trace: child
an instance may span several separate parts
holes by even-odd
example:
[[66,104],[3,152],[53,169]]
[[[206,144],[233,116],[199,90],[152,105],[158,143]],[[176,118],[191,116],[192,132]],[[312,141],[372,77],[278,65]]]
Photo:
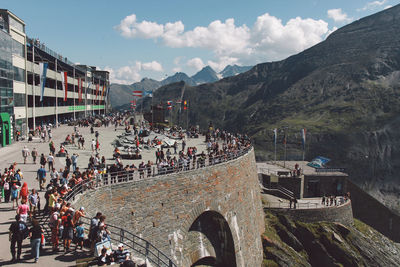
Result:
[[76,227],[76,246],[75,250],[77,250],[78,246],[78,244],[81,248],[81,250],[83,249],[84,233],[84,228],[82,226],[82,222],[79,222]]

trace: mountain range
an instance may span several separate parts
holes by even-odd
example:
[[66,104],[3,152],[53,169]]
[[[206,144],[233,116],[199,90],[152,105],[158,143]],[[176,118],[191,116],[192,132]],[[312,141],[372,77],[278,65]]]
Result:
[[[273,129],[278,128],[277,159],[283,159],[285,153],[288,159],[301,159],[303,150],[300,134],[300,129],[307,129],[305,152],[306,161],[320,154],[331,159],[331,166],[345,168],[351,179],[369,193],[396,212],[400,214],[400,183],[399,179],[400,167],[400,76],[400,4],[373,15],[360,19],[337,30],[329,35],[326,40],[300,53],[281,61],[259,64],[246,72],[210,83],[192,86],[187,83],[175,83],[160,87],[155,93],[155,98],[160,101],[180,98],[183,91],[183,98],[189,100],[189,124],[205,127],[211,122],[217,127],[249,134],[255,142],[257,160],[274,159]],[[287,154],[281,141],[283,136],[287,136]],[[177,114],[172,120],[179,123]]]
[[252,67],[250,66],[227,65],[220,73],[216,73],[210,66],[206,66],[194,75],[190,77],[186,74],[182,72],[178,72],[171,76],[159,81],[153,79],[145,78],[138,82],[134,83],[130,85],[116,84],[116,83],[111,84],[110,97],[111,104],[114,108],[119,109],[117,108],[124,109],[129,108],[129,103],[132,99],[132,90],[138,90],[153,91],[162,86],[174,83],[183,81],[187,84],[192,86],[201,84],[214,82],[220,79],[236,75],[249,70]]

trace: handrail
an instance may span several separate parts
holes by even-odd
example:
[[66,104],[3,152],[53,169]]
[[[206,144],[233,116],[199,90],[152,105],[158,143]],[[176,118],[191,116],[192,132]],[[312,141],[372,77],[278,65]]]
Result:
[[[91,180],[84,181],[74,186],[72,190],[63,198],[67,201],[74,201],[77,195],[86,191],[115,184],[127,183],[133,180],[139,180],[142,178],[147,177],[161,176],[179,172],[184,172],[215,165],[238,158],[245,154],[253,148],[249,146],[241,150],[227,154],[211,157],[207,157],[195,165],[192,161],[192,169],[190,166],[181,166],[163,169],[155,171],[155,167],[151,173],[148,173],[146,168],[133,173],[125,173],[125,171],[121,177],[121,172],[101,174]],[[156,266],[161,266],[176,267],[176,264],[167,256],[149,242],[142,238],[122,228],[106,224],[112,229],[117,229],[117,232],[110,232],[119,238],[118,240],[111,234],[111,239],[119,242],[130,248],[145,257]],[[131,237],[131,239],[127,238],[127,235]],[[138,243],[138,241],[142,242],[143,244]],[[128,242],[124,242],[126,238]],[[131,241],[132,245],[129,244]]]
[[104,174],[99,174],[90,180],[84,181],[74,187],[73,190],[66,195],[65,201],[74,200],[76,195],[84,191],[114,184],[119,184],[134,181],[138,181],[143,179],[183,172],[190,171],[227,162],[235,159],[247,153],[252,147],[250,146],[240,150],[221,155],[211,157],[207,156],[202,158],[196,155],[197,158],[196,162],[189,159],[184,165],[182,162],[173,167],[169,166],[163,167],[152,165],[150,171],[147,166],[143,168],[136,167],[136,170],[128,171],[123,170]]
[[270,202],[264,204],[264,208],[279,209],[297,209],[301,210],[304,209],[327,209],[337,207],[341,207],[345,205],[350,201],[345,199],[344,198],[343,202],[339,202],[335,205],[327,205],[315,202],[313,203],[308,202],[306,203],[296,203],[296,208],[294,208],[294,202],[290,208],[290,203],[288,202],[280,202],[276,201]]

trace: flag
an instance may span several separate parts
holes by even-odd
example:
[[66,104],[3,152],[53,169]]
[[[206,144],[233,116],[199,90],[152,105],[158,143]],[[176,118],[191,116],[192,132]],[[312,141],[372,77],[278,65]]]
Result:
[[41,62],[39,64],[40,74],[40,78],[41,92],[40,99],[41,103],[43,101],[44,91],[46,79],[48,64],[47,62]]
[[287,144],[287,138],[286,133],[285,131],[284,136],[282,142],[283,144]]
[[167,101],[167,109],[170,110],[172,109],[172,101]]
[[305,148],[306,138],[306,130],[304,127],[302,130],[301,128],[301,132],[302,142],[303,148]]
[[274,136],[274,143],[276,146],[277,140],[277,128],[275,128],[274,130],[273,128]]
[[102,94],[101,95],[101,99],[104,100],[103,98],[105,90],[105,84],[103,84]]
[[67,72],[61,72],[61,77],[62,85],[64,92],[64,102],[68,101],[67,100],[68,84],[67,79],[68,75],[67,77]]
[[153,97],[153,92],[151,91],[144,91],[143,94],[144,97],[148,96],[149,97]]
[[101,85],[97,84],[96,85],[96,96],[95,100],[97,100],[99,91],[99,86]]
[[107,104],[107,97],[109,94],[110,86],[108,86],[106,92],[105,101]]
[[140,97],[144,96],[143,95],[143,92],[139,90],[135,90],[137,91],[133,91],[133,96]]

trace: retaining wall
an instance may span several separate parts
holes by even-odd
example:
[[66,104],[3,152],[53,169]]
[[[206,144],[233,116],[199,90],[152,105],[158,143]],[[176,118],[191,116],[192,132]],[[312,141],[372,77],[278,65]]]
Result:
[[308,223],[324,221],[341,223],[345,225],[351,226],[354,222],[353,217],[351,201],[349,201],[344,204],[340,206],[335,206],[323,208],[309,209],[288,209],[270,208],[266,208],[273,213],[285,215],[292,220],[296,220]]
[[[220,240],[230,240],[226,237],[231,234],[233,241],[234,254],[236,265],[252,267],[262,265],[262,246],[260,237],[264,230],[263,211],[261,205],[260,190],[258,182],[254,153],[253,149],[246,154],[237,159],[220,164],[196,170],[160,176],[149,179],[109,186],[86,192],[75,201],[74,205],[78,207],[83,206],[91,217],[99,210],[107,216],[106,222],[124,228],[146,239],[171,258],[180,266],[189,266],[203,257],[218,255],[218,249],[226,247],[226,244],[216,245],[214,239],[210,238],[210,231],[216,231],[212,234]],[[208,224],[214,226],[202,231],[200,220],[204,227]],[[199,217],[198,224],[194,229],[192,225]]]

